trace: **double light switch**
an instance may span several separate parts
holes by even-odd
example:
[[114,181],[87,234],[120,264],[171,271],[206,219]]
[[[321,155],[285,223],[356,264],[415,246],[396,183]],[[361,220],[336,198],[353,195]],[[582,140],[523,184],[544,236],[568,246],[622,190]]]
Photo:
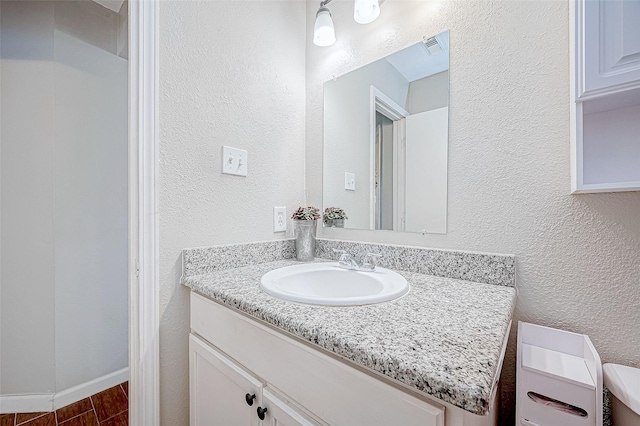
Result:
[[247,172],[248,154],[246,150],[225,146],[223,146],[222,153],[222,173],[241,176],[247,176]]

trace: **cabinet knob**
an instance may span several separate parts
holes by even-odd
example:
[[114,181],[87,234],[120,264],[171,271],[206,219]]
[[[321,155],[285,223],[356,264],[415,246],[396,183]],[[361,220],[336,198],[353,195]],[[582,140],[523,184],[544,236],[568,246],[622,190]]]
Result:
[[257,414],[260,420],[264,420],[265,418],[265,414],[267,413],[268,409],[266,408],[258,407],[257,410]]
[[255,398],[256,398],[256,396],[255,394],[251,394],[247,393],[245,396],[246,403],[250,406],[252,406]]

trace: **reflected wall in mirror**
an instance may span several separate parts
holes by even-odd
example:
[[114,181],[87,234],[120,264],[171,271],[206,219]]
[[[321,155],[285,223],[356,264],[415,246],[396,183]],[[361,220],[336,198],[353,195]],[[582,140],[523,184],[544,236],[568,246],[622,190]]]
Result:
[[324,83],[324,127],[323,204],[325,208],[336,207],[343,209],[348,218],[344,223],[344,228],[386,230],[446,234],[447,218],[448,110],[449,106],[449,32],[446,31],[330,81]]

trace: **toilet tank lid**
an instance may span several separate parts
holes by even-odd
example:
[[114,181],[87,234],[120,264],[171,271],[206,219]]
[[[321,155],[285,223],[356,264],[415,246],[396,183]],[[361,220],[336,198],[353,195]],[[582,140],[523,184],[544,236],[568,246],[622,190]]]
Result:
[[609,390],[617,398],[623,403],[637,414],[640,415],[640,369],[616,364],[604,364],[603,367],[604,384]]

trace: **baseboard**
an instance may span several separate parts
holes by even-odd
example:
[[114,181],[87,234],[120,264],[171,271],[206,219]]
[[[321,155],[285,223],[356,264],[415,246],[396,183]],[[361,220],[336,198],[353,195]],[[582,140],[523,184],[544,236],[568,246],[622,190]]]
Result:
[[128,380],[129,378],[129,369],[125,368],[54,394],[12,395],[0,396],[0,413],[50,412],[76,402]]
[[0,414],[12,413],[48,412],[52,411],[53,405],[54,394],[31,394],[29,395],[14,395],[0,396]]
[[76,386],[60,392],[56,393],[53,399],[53,411],[81,400],[109,388],[126,381],[129,379],[129,368],[125,368],[109,374]]

